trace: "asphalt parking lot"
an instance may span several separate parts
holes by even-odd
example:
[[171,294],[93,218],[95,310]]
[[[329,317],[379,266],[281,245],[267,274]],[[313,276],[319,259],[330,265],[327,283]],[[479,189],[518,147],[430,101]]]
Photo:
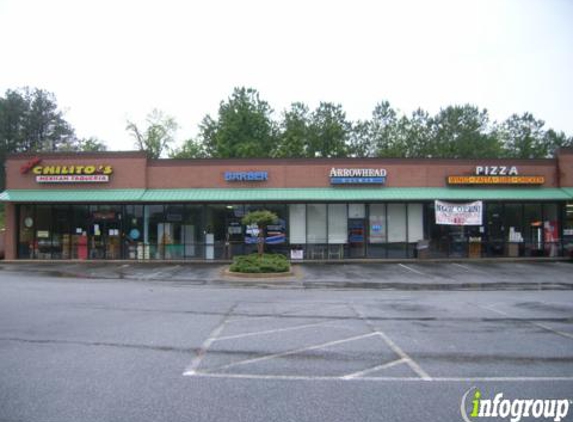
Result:
[[347,289],[237,288],[230,285],[200,285],[152,280],[58,277],[48,273],[0,271],[0,421],[223,421],[381,421],[462,420],[461,401],[470,388],[479,388],[484,398],[502,392],[506,398],[573,399],[573,292],[557,290],[537,291],[402,291]]

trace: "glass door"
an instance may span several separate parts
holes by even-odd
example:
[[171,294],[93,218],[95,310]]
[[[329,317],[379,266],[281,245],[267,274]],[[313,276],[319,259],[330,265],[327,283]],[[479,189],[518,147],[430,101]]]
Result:
[[105,209],[92,212],[92,220],[89,229],[89,238],[88,243],[89,259],[121,259],[121,214],[115,210]]
[[350,258],[363,258],[365,255],[365,220],[362,218],[352,218],[348,220],[348,236],[349,254]]

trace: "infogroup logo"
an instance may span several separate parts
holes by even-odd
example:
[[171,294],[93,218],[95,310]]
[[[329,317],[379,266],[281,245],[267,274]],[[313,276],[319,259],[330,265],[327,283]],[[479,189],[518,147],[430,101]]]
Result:
[[465,422],[470,422],[485,418],[498,418],[505,419],[509,418],[510,422],[518,422],[523,418],[529,418],[551,420],[558,422],[567,416],[571,401],[567,399],[505,399],[503,393],[498,393],[491,399],[484,399],[480,390],[475,387],[473,387],[466,391],[462,398],[460,409],[462,417]]

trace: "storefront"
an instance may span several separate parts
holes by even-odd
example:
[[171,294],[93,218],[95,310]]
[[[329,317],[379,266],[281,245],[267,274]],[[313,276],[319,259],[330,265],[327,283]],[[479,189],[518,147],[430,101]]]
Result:
[[273,211],[278,217],[276,224],[269,226],[264,236],[268,250],[289,255],[294,259],[328,260],[351,259],[498,257],[556,257],[566,255],[573,244],[573,150],[562,150],[555,160],[442,160],[352,159],[148,160],[143,153],[121,152],[81,154],[13,155],[7,160],[7,189],[0,196],[7,209],[6,259],[47,259],[206,260],[227,259],[256,250],[256,227],[245,227],[240,220],[247,212],[262,209]]

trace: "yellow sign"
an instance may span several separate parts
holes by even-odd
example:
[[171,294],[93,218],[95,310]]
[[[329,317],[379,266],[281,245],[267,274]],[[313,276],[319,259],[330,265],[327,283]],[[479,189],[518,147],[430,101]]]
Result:
[[450,185],[521,185],[541,185],[545,183],[545,176],[447,176],[447,183]]

